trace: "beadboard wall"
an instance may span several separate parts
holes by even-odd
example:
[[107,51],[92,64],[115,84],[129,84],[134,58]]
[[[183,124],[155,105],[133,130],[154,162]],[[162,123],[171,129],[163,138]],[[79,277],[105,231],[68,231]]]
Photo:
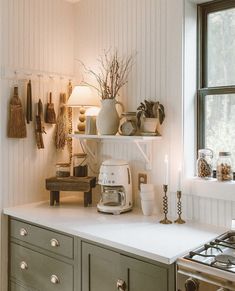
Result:
[[[76,74],[79,80],[93,81],[83,71],[80,61],[93,69],[97,69],[97,59],[104,51],[117,49],[120,54],[127,55],[133,54],[135,58],[135,63],[132,69],[127,86],[121,92],[120,100],[124,103],[126,111],[135,111],[140,101],[149,98],[162,101],[166,110],[166,120],[163,127],[163,140],[153,143],[153,170],[148,172],[148,181],[154,183],[159,197],[156,202],[156,212],[161,210],[161,187],[163,180],[164,155],[168,153],[170,162],[170,179],[169,214],[176,217],[176,195],[177,175],[179,167],[183,168],[185,176],[194,174],[194,159],[195,145],[194,124],[195,119],[194,108],[196,81],[196,4],[186,0],[101,0],[83,0],[76,4],[76,33],[75,54]],[[233,202],[193,196],[193,192],[184,187],[183,204],[183,214],[186,219],[193,219],[205,223],[230,227],[232,217],[235,217],[235,203]],[[137,173],[146,171],[144,161],[134,144],[105,142],[100,145],[100,156],[101,160],[108,158],[124,158],[130,161],[133,174],[135,200],[136,206],[140,204],[137,186]],[[185,93],[185,100],[182,99]]]
[[[1,0],[1,56],[1,83],[0,110],[1,138],[0,142],[1,156],[1,173],[0,177],[1,193],[0,208],[32,202],[47,198],[48,194],[45,190],[45,178],[55,173],[55,164],[59,161],[68,161],[68,151],[60,152],[56,151],[54,144],[55,125],[46,125],[46,133],[44,137],[45,149],[39,151],[36,147],[34,130],[35,126],[34,121],[27,126],[27,139],[8,139],[6,135],[8,114],[8,106],[13,87],[17,84],[19,88],[19,93],[25,110],[26,96],[26,86],[28,78],[32,79],[33,97],[33,117],[36,113],[36,103],[40,97],[45,105],[48,100],[48,92],[52,91],[56,111],[58,113],[59,93],[67,90],[68,80],[73,76],[74,68],[74,16],[73,5],[63,0]],[[1,262],[2,275],[1,279],[2,291],[7,291],[6,261],[7,249],[6,241],[7,237],[7,226],[4,216],[1,220],[2,231]]]
[[[79,62],[83,62],[87,67],[97,70],[97,59],[104,51],[117,49],[119,54],[127,56],[132,54],[134,58],[134,64],[128,79],[128,84],[121,92],[119,99],[123,102],[126,111],[135,111],[140,102],[146,99],[158,100],[165,105],[167,118],[163,128],[163,136],[162,140],[153,144],[153,170],[148,172],[148,182],[154,182],[157,190],[163,182],[163,175],[161,170],[163,167],[164,155],[168,153],[171,164],[171,181],[172,189],[176,189],[176,178],[175,171],[181,163],[182,135],[181,121],[182,111],[182,73],[183,1],[159,0],[83,0],[76,4],[76,28],[75,59],[77,76],[79,80],[93,81],[84,72],[83,68]],[[137,187],[137,173],[146,172],[144,161],[135,144],[131,143],[109,143],[100,144],[101,159],[110,158],[125,158],[130,161],[132,167],[133,181],[136,205],[139,206],[139,197]]]

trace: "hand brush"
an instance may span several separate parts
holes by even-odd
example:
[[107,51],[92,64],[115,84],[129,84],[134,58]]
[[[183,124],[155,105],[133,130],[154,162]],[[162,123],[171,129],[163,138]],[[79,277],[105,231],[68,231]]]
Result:
[[46,113],[45,118],[45,122],[51,124],[56,124],[56,114],[54,108],[54,104],[52,102],[52,94],[50,91],[49,98],[49,103],[47,103]]
[[9,112],[8,131],[8,137],[11,138],[25,138],[27,135],[25,118],[21,101],[18,94],[18,87],[14,87],[14,92],[13,96],[10,101]]

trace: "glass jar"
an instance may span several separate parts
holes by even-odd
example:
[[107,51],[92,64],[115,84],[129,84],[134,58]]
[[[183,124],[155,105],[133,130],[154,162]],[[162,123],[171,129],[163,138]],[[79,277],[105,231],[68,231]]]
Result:
[[128,136],[135,135],[135,134],[137,130],[137,125],[136,112],[123,112],[121,116],[122,117],[119,132],[122,135]]
[[75,176],[76,177],[86,177],[88,173],[88,167],[86,163],[87,155],[86,153],[80,153],[78,154],[74,154],[72,158],[72,170],[71,175]]
[[217,162],[217,180],[220,181],[230,181],[233,179],[232,162],[231,157],[231,153],[229,152],[219,152],[219,158]]
[[213,151],[209,149],[199,149],[198,152],[197,169],[196,168],[197,175],[198,177],[206,179],[211,178],[213,173]]
[[68,163],[57,163],[56,166],[56,177],[69,177],[70,175],[70,164]]

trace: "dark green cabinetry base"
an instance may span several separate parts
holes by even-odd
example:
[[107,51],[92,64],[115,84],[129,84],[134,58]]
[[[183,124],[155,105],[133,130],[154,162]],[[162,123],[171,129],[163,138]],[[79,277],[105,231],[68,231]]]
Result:
[[123,286],[120,290],[137,291],[175,291],[174,267],[170,266],[161,266],[123,255],[117,252],[113,251],[91,244],[82,241],[82,291],[114,291],[118,290],[117,286],[119,284]]
[[119,291],[175,291],[175,264],[167,265],[116,249],[105,247],[92,241],[82,241],[80,238],[62,233],[23,221],[17,220],[12,218],[10,221],[10,245],[10,249],[9,268],[10,272],[9,281],[9,291]]

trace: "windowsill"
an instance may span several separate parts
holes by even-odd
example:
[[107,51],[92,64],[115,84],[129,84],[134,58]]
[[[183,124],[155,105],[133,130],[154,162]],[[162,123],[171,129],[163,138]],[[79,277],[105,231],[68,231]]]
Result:
[[206,180],[195,177],[195,178],[190,179],[190,181],[189,181],[191,185],[190,194],[196,196],[210,198],[218,199],[228,201],[235,201],[235,181],[224,182],[220,182],[215,179],[212,179]]

